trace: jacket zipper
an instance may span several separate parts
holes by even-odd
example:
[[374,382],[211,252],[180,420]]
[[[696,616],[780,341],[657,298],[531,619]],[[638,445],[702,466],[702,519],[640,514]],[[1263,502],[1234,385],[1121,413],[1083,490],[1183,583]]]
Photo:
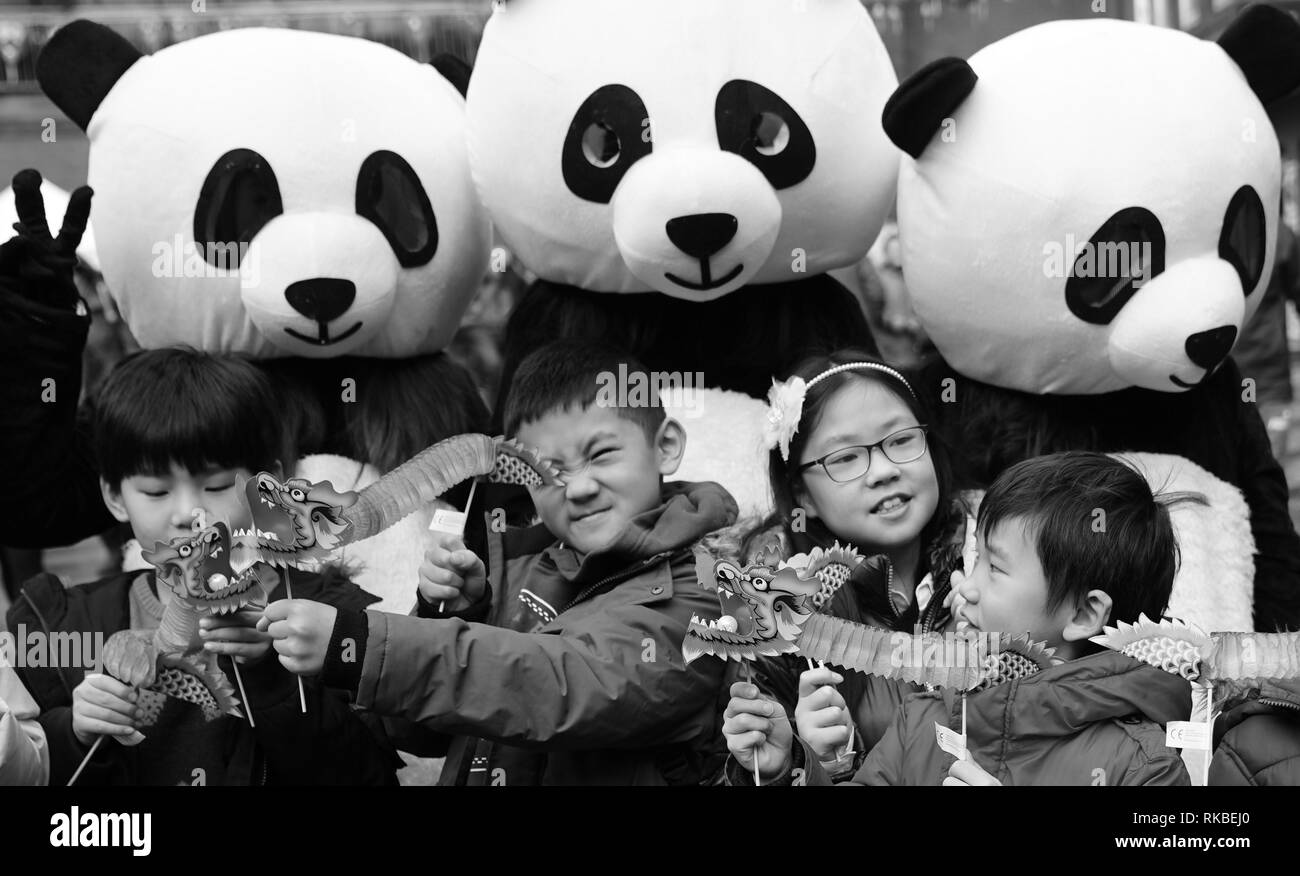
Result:
[[582,602],[598,593],[603,588],[613,583],[618,583],[629,578],[648,567],[674,555],[672,551],[666,551],[654,555],[629,568],[608,577],[586,588],[556,613],[556,619],[565,612]]
[[1257,700],[1260,704],[1300,711],[1300,704],[1291,702],[1286,700],[1277,699],[1269,697],[1259,697]]

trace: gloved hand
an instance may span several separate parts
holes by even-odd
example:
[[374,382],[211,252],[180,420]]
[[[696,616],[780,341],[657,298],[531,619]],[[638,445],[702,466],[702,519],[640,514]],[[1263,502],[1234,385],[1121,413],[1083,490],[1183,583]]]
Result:
[[40,188],[43,179],[37,170],[25,168],[13,177],[15,205],[19,219],[14,225],[17,235],[0,246],[0,290],[17,294],[37,304],[74,311],[80,299],[74,278],[74,269],[77,263],[76,250],[86,229],[93,192],[88,186],[82,186],[72,193],[59,235],[55,238],[51,236]]

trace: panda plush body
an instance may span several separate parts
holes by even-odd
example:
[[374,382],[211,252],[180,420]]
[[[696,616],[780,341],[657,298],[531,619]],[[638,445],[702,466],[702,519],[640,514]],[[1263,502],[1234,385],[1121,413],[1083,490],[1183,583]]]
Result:
[[1069,449],[1146,452],[1145,470],[1155,489],[1185,487],[1233,502],[1210,481],[1220,480],[1240,491],[1248,507],[1249,527],[1198,527],[1198,540],[1182,539],[1184,570],[1212,583],[1199,594],[1176,591],[1171,611],[1221,629],[1249,628],[1251,587],[1257,629],[1300,628],[1300,543],[1288,514],[1287,487],[1249,390],[1228,354],[1269,281],[1279,217],[1281,152],[1264,105],[1300,85],[1300,24],[1273,8],[1255,7],[1245,12],[1216,44],[1177,31],[1112,20],[1056,22],[1033,27],[987,47],[967,61],[944,58],[900,85],[884,113],[885,128],[904,154],[900,176],[898,209],[905,278],[918,316],[943,358],[926,382],[949,440],[975,481],[987,484],[1009,465],[1037,454]]
[[[491,228],[470,179],[465,142],[464,67],[421,64],[384,45],[348,37],[292,30],[249,28],[212,33],[143,56],[115,31],[81,20],[58,29],[40,56],[37,76],[44,91],[90,138],[88,182],[95,191],[91,219],[105,282],[134,337],[146,348],[180,345],[260,359],[284,394],[286,427],[298,434],[297,451],[307,454],[296,474],[358,489],[441,437],[487,429],[487,413],[468,374],[444,353],[488,264]],[[399,587],[402,603],[383,606],[407,610],[420,540],[411,523],[377,549],[351,554],[371,570],[358,581],[383,596]]]
[[[810,352],[851,345],[875,348],[859,304],[850,292],[826,272],[860,262],[874,240],[893,201],[898,163],[880,124],[880,112],[898,80],[870,17],[857,0],[617,0],[508,0],[496,4],[480,44],[467,98],[471,168],[481,196],[503,241],[537,279],[517,305],[507,327],[502,399],[517,365],[532,350],[556,338],[596,338],[622,346],[659,374],[700,374],[706,387],[762,398],[774,379]],[[704,415],[692,420],[683,475],[724,482],[751,511],[765,503],[744,481],[765,458],[758,436],[763,407],[755,400],[718,393],[699,403]]]

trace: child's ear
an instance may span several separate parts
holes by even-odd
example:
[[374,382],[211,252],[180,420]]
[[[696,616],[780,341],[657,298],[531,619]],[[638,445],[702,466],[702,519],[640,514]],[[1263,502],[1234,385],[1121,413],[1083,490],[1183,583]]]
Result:
[[654,446],[658,459],[659,474],[669,477],[677,471],[684,456],[686,444],[686,433],[681,424],[671,417],[667,417],[656,432]]
[[1100,590],[1093,590],[1088,593],[1063,630],[1062,637],[1066,642],[1084,641],[1102,633],[1113,609],[1113,601],[1108,594]]
[[802,475],[796,475],[792,495],[795,502],[796,510],[802,509],[806,518],[811,519],[819,519],[820,515],[814,499],[805,486]]
[[112,515],[120,522],[129,522],[129,517],[120,493],[120,489],[109,484],[102,476],[100,482],[101,495],[106,506]]

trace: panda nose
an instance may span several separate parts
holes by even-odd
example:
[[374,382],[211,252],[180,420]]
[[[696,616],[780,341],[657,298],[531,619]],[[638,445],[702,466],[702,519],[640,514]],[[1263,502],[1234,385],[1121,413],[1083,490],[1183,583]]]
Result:
[[1222,326],[1217,328],[1193,334],[1185,341],[1185,350],[1192,362],[1208,371],[1212,369],[1225,359],[1237,338],[1238,330],[1235,326]]
[[289,285],[285,292],[286,299],[293,308],[308,318],[319,323],[328,323],[345,313],[351,306],[356,296],[356,287],[352,281],[330,278],[315,278],[295,282]]
[[724,248],[734,237],[738,229],[738,220],[734,215],[722,213],[708,213],[677,217],[669,220],[666,224],[667,235],[672,243],[683,252],[701,261],[706,260]]

